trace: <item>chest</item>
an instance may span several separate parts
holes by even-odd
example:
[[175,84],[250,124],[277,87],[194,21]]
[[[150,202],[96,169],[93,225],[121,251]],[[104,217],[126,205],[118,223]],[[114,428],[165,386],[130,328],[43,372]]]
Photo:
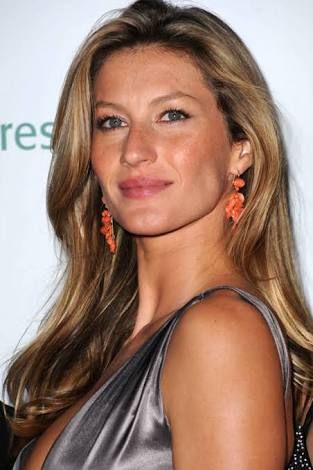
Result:
[[171,436],[163,409],[160,393],[159,373],[163,358],[161,345],[156,343],[156,338],[152,337],[150,341],[144,344],[130,359],[125,361],[95,393],[83,403],[79,402],[54,423],[42,437],[25,449],[13,470],[30,470],[64,468],[68,470],[80,468],[89,469],[98,469],[102,468],[136,470],[141,467],[152,469],[172,470]]

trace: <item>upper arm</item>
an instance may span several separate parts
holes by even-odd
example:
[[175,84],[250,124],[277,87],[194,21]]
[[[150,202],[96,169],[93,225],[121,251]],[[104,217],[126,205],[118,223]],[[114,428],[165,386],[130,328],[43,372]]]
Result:
[[165,410],[171,427],[174,465],[176,470],[221,470],[232,469],[276,470],[284,468],[286,457],[286,430],[284,396],[281,368],[277,351],[272,335],[265,321],[253,306],[227,293],[217,293],[193,307],[182,315],[174,330],[168,349],[162,373],[161,387]]

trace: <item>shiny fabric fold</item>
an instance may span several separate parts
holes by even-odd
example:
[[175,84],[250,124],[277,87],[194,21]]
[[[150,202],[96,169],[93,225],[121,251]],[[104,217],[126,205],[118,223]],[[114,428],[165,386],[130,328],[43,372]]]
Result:
[[[169,342],[175,326],[184,313],[195,303],[199,302],[217,289],[230,289],[236,292],[245,300],[255,306],[265,319],[273,335],[280,356],[286,396],[290,379],[290,367],[287,347],[277,320],[267,306],[254,296],[241,289],[228,286],[221,286],[217,288],[209,289],[190,300],[184,307],[173,313],[157,331],[106,381],[69,422],[50,449],[43,466],[42,470],[140,470],[173,470],[170,426],[164,413],[160,387],[160,377]],[[16,462],[13,470],[22,470],[24,461],[35,443],[34,439],[23,449]]]

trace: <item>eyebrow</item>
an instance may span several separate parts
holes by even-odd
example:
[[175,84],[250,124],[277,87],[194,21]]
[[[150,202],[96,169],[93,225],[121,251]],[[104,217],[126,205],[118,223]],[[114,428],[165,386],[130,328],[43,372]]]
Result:
[[[179,92],[174,92],[169,94],[160,96],[153,99],[150,104],[157,104],[173,99],[181,98],[185,97],[190,98],[194,100],[197,100],[197,98],[189,94],[188,94],[178,91]],[[96,102],[96,108],[104,107],[109,106],[113,106],[117,107],[122,108],[122,106],[116,103],[111,102],[102,100],[100,100]]]

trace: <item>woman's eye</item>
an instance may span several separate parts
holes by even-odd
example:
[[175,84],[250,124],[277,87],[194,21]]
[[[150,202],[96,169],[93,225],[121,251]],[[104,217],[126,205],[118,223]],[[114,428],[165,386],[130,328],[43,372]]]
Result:
[[121,127],[125,127],[125,123],[123,121],[119,116],[116,116],[112,115],[114,116],[109,116],[102,118],[97,119],[96,122],[96,127],[99,129],[103,129],[107,130],[120,128]]
[[182,120],[186,119],[190,116],[187,113],[181,110],[175,109],[171,109],[162,114],[162,120],[165,121],[170,121],[170,122]]

